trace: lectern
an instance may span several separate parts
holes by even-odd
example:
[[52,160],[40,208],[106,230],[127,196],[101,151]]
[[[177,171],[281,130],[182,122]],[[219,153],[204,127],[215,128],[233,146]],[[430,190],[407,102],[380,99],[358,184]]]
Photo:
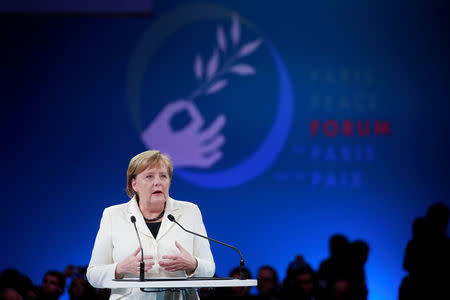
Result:
[[169,277],[167,278],[158,278],[146,279],[145,281],[141,281],[138,279],[122,279],[118,280],[114,279],[109,282],[104,288],[139,288],[145,292],[158,292],[171,290],[174,291],[178,290],[181,291],[193,288],[208,288],[231,287],[236,287],[257,286],[257,279],[248,279],[244,280],[229,278],[220,278],[198,277],[187,278],[183,277],[178,278]]

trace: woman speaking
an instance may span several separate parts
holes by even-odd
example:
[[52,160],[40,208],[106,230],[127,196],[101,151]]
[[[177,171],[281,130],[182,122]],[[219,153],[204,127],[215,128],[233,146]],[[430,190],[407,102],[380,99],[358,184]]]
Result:
[[[150,150],[139,154],[132,158],[129,164],[127,172],[127,193],[131,200],[126,203],[109,207],[104,210],[95,242],[87,273],[88,280],[94,287],[105,288],[112,279],[120,279],[130,277],[139,277],[141,256],[138,238],[132,221],[134,220],[141,239],[144,256],[144,274],[146,278],[159,277],[213,277],[215,266],[208,240],[191,234],[184,231],[166,216],[171,215],[187,229],[206,236],[206,232],[202,219],[201,213],[197,205],[187,202],[174,200],[169,195],[169,189],[173,172],[173,166],[169,158],[159,151]],[[172,299],[181,298],[182,294],[175,291],[170,291],[154,293],[146,293],[137,288],[130,289],[112,289],[110,299],[146,299],[167,298]],[[188,298],[199,299],[196,291],[189,291],[183,295]]]

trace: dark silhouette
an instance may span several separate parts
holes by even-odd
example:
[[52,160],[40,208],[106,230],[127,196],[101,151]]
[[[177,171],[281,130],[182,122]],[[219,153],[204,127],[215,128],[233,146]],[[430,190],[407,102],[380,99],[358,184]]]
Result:
[[357,300],[367,300],[368,295],[368,291],[366,281],[365,271],[364,267],[367,261],[369,253],[369,248],[368,244],[364,241],[360,240],[355,240],[350,245],[349,276],[350,274],[349,281],[352,295],[352,299]]
[[45,273],[40,290],[39,289],[38,300],[57,300],[63,294],[66,283],[66,278],[63,273],[55,270],[50,270]]
[[341,234],[335,234],[330,237],[329,244],[330,257],[321,262],[319,268],[318,275],[320,287],[324,290],[323,294],[326,298],[331,299],[367,300],[368,294],[365,271],[365,265],[367,261],[370,249],[368,243],[362,240],[357,240],[350,242],[347,237]]
[[68,265],[65,269],[63,273],[66,278],[71,278],[71,282],[68,291],[71,300],[80,299],[84,299],[88,300],[92,299],[101,300],[108,300],[111,293],[111,289],[97,289],[92,286],[88,281],[86,277],[87,270],[87,266],[82,266]]
[[329,299],[332,300],[352,300],[352,290],[350,282],[346,279],[345,278],[341,278],[339,279],[335,279],[335,281],[330,283],[329,292]]
[[348,280],[350,276],[349,271],[349,261],[350,245],[349,241],[347,237],[341,234],[335,234],[330,237],[329,244],[329,257],[320,263],[318,273],[318,277],[321,287],[326,289],[330,288],[333,284],[339,280],[344,279]]
[[22,274],[18,271],[14,269],[5,269],[0,276],[0,294],[3,299],[12,299],[18,295],[23,299],[36,299],[35,287],[33,285],[30,279],[26,276]]
[[[240,299],[245,298],[249,298],[251,297],[250,292],[250,287],[232,287],[231,290],[231,297],[239,297]],[[231,270],[229,277],[236,278],[234,279],[239,279],[240,277],[240,267],[236,267]],[[250,279],[252,278],[250,270],[244,267],[243,272],[244,279]]]
[[409,273],[402,281],[399,291],[399,300],[403,300],[416,298],[429,299],[450,299],[450,289],[448,284],[450,280],[449,270],[450,266],[450,242],[446,231],[449,218],[449,209],[444,203],[437,203],[430,206],[425,217],[420,217],[415,220],[412,227],[413,235],[406,248],[403,264],[404,269]]
[[279,282],[278,275],[276,271],[273,267],[267,265],[263,265],[265,266],[260,267],[257,274],[257,279],[258,283],[257,287],[260,299],[275,300],[280,299]]
[[111,289],[103,289],[97,288],[96,291],[96,299],[99,300],[109,300],[109,298],[111,294]]
[[307,263],[302,255],[297,255],[295,258],[288,266],[285,278],[283,282],[282,299],[291,300],[291,299],[310,300],[318,300],[325,299],[324,297],[323,290],[321,289],[317,279],[317,274],[312,268],[309,263]]
[[[208,299],[236,299],[243,300],[252,298],[256,298],[250,294],[250,287],[234,287],[228,288],[214,288],[213,292],[208,295]],[[240,277],[240,267],[235,267],[229,272],[229,277],[237,279],[241,278]],[[249,269],[244,267],[243,272],[244,279],[252,279],[251,273]]]
[[301,265],[297,268],[294,268],[289,271],[287,276],[284,282],[283,291],[283,298],[287,300],[291,299],[308,300],[313,300],[322,299],[319,285],[314,270],[310,266],[306,265]]
[[67,278],[73,278],[82,276],[86,276],[87,270],[87,266],[79,266],[71,265],[71,264],[67,266],[63,272],[64,276]]
[[96,299],[96,292],[95,288],[90,285],[85,276],[78,276],[73,278],[69,287],[68,291],[69,297],[70,295],[70,300],[92,300]]

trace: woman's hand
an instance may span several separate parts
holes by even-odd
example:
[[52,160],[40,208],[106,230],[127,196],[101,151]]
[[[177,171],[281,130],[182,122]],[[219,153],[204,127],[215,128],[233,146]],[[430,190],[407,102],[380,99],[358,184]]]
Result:
[[172,272],[183,270],[189,275],[193,273],[196,269],[198,264],[196,258],[194,257],[188,252],[175,240],[175,246],[179,249],[180,253],[176,255],[166,255],[162,256],[163,261],[160,261],[159,264],[163,269],[167,271]]
[[[117,264],[115,272],[115,279],[122,279],[124,274],[140,274],[140,248],[139,248],[125,259]],[[153,256],[149,255],[144,255],[144,273],[145,273],[153,267],[154,263],[153,261],[145,261],[146,260],[153,259]]]

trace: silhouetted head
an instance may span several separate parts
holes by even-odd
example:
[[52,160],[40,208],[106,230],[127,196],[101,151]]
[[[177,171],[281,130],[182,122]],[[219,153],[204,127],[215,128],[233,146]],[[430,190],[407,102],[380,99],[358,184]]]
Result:
[[329,244],[330,257],[341,257],[348,253],[349,247],[349,242],[347,237],[341,234],[335,234],[330,237]]
[[266,265],[259,268],[257,276],[257,288],[258,290],[260,295],[268,295],[272,294],[276,292],[278,287],[278,276],[276,271],[273,267]]
[[360,240],[356,240],[350,244],[351,254],[351,259],[356,263],[361,266],[363,266],[366,262],[368,257],[369,251],[369,245],[364,241]]
[[[240,274],[240,267],[236,267],[232,269],[228,277],[239,278]],[[243,279],[251,279],[251,273],[249,269],[245,267],[243,269],[243,274],[245,278]]]
[[93,299],[95,295],[95,288],[91,286],[87,280],[84,276],[78,276],[74,278],[73,278],[69,287],[68,292],[69,296],[73,299]]
[[304,255],[297,255],[293,261],[289,263],[286,274],[287,277],[291,277],[291,273],[300,268],[305,267],[310,267],[310,266],[305,260],[303,256]]
[[3,290],[0,290],[0,299],[3,300],[22,300],[22,296],[21,295],[16,289],[12,288],[7,288]]
[[285,279],[284,284],[284,291],[285,295],[301,299],[311,299],[315,292],[316,285],[315,273],[310,266],[304,265],[304,266],[291,270],[289,276]]
[[66,282],[66,278],[65,277],[61,272],[52,270],[47,272],[46,272],[43,278],[41,289],[43,296],[43,298],[55,299],[59,298],[59,296],[63,294]]
[[[232,291],[233,295],[238,296],[246,296],[248,295],[250,291],[250,287],[248,286],[246,287],[232,287]],[[240,267],[236,267],[231,270],[229,277],[235,278],[236,279],[240,279]],[[243,272],[244,279],[252,279],[250,270],[245,267],[244,267],[242,272]]]
[[[15,290],[21,295],[25,295],[27,291],[33,287],[31,280],[26,276],[22,274],[16,269],[6,269],[1,273],[0,278],[0,290],[10,288]],[[9,294],[14,294],[11,290]]]

